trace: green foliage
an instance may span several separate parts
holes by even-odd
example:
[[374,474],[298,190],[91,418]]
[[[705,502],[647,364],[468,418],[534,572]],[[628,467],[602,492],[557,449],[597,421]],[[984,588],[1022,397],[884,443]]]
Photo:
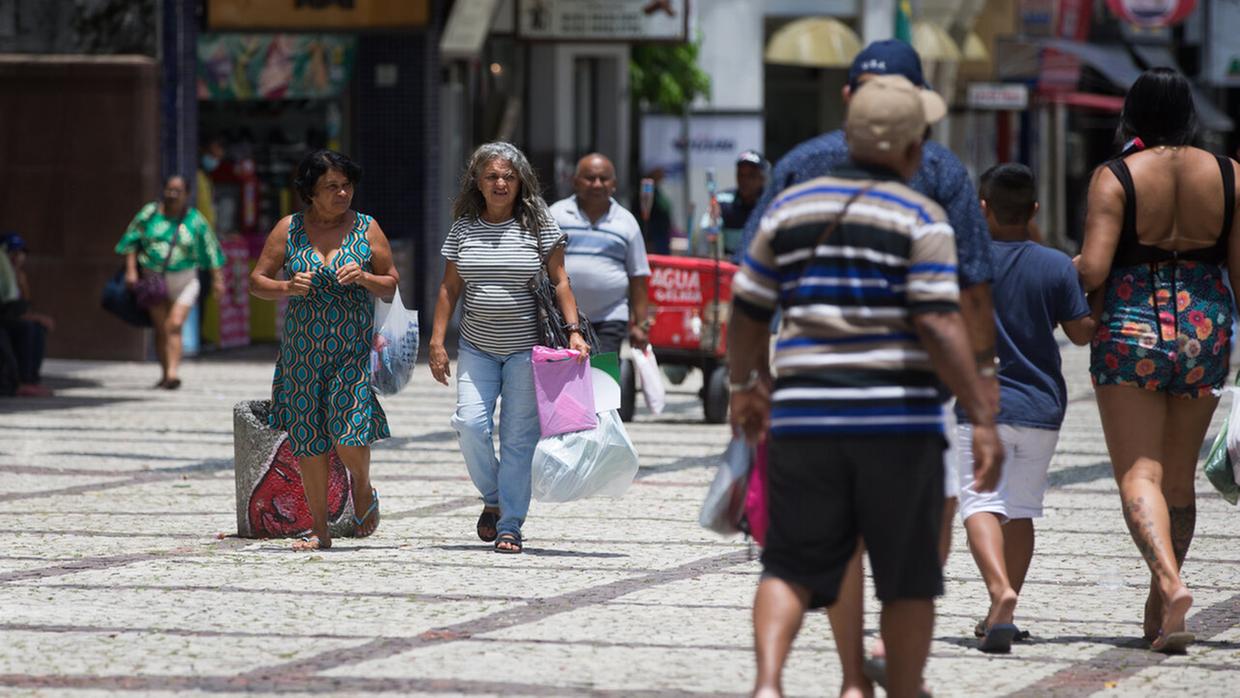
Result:
[[629,67],[631,95],[636,102],[645,104],[662,112],[683,115],[698,96],[710,97],[711,78],[697,66],[697,60],[700,50],[700,40],[677,44],[657,43],[637,44],[633,45]]

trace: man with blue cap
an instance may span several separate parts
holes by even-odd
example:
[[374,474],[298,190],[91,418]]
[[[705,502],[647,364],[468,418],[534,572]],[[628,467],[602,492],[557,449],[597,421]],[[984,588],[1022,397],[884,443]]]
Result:
[[[993,303],[990,288],[993,272],[988,228],[966,168],[948,148],[929,139],[924,143],[921,165],[907,185],[938,203],[945,211],[954,233],[957,248],[961,311],[969,333],[977,369],[996,408],[998,403],[998,390]],[[748,220],[739,255],[744,256],[771,201],[784,189],[836,170],[849,161],[849,151],[843,130],[834,130],[798,144],[778,161],[763,195]],[[862,612],[863,578],[860,552],[854,557],[836,602],[828,611],[845,675],[844,689],[870,684],[862,674],[864,657],[862,643],[863,621]],[[849,82],[842,92],[845,103],[863,82],[878,75],[902,75],[919,88],[928,89],[919,54],[907,43],[896,39],[872,42],[856,56],[849,70]],[[951,521],[955,513],[960,478],[956,477],[956,452],[950,445],[944,453],[945,481],[945,501],[940,554],[944,561],[950,546]],[[943,114],[926,113],[928,124],[937,121]],[[945,409],[945,419],[954,420],[951,410]],[[955,426],[949,423],[946,434],[954,434]],[[881,662],[868,665],[869,670],[882,666]],[[876,646],[876,656],[884,653]]]

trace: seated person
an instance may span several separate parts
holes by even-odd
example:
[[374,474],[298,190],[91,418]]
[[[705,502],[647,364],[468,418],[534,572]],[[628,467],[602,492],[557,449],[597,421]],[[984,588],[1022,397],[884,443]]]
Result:
[[42,385],[40,373],[45,350],[47,333],[54,329],[54,321],[50,316],[32,310],[29,280],[26,269],[28,247],[24,239],[18,233],[9,233],[0,238],[0,247],[3,247],[14,274],[17,291],[16,298],[4,304],[0,314],[0,322],[11,343],[18,365],[18,379],[17,396],[51,396],[51,390]]

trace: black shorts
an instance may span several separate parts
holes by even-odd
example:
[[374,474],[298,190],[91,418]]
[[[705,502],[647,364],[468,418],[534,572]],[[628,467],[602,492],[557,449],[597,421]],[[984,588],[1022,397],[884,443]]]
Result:
[[598,336],[600,346],[591,348],[592,353],[600,354],[605,353],[619,353],[621,347],[628,334],[628,322],[621,320],[616,321],[607,321],[591,323],[593,328]]
[[906,435],[773,438],[769,447],[768,493],[769,529],[762,557],[764,573],[810,590],[812,607],[830,606],[836,600],[843,575],[860,537],[868,551],[878,598],[884,602],[905,599],[929,599],[943,594],[942,571],[938,552],[944,496],[943,436],[934,434]]

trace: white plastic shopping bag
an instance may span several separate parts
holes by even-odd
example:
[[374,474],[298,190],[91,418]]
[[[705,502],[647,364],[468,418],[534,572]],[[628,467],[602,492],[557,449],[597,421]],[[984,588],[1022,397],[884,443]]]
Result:
[[398,289],[392,302],[388,303],[376,297],[374,311],[374,329],[371,351],[371,385],[376,392],[383,395],[391,395],[397,393],[409,382],[417,357],[419,342],[419,325],[416,311],[405,309]]
[[754,448],[741,436],[734,436],[728,446],[705,498],[699,514],[699,522],[703,527],[725,535],[730,535],[741,532],[740,523],[745,511],[745,504],[750,472],[754,462]]
[[655,415],[659,414],[663,411],[666,401],[666,391],[653,349],[648,343],[643,351],[632,350],[632,360],[635,368],[640,377],[642,391],[648,406]]
[[533,497],[541,501],[564,502],[595,496],[619,497],[626,492],[638,471],[638,455],[616,410],[599,413],[597,428],[543,438],[538,443],[533,459],[531,471]]
[[1240,389],[1232,387],[1228,389],[1231,394],[1232,403],[1226,428],[1226,447],[1233,474],[1233,482],[1240,484]]

